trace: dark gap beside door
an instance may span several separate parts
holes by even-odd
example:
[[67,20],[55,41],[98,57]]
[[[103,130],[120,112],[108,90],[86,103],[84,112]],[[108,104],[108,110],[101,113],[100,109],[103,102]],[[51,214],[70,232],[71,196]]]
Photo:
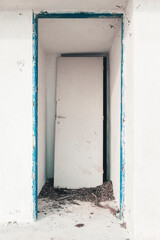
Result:
[[104,57],[103,60],[103,181],[104,183],[107,179],[107,163],[106,159],[107,155],[106,151],[107,151],[106,143],[107,141],[106,142],[107,135],[106,120],[106,116],[107,100],[107,93],[106,88],[107,90],[106,81],[106,57]]

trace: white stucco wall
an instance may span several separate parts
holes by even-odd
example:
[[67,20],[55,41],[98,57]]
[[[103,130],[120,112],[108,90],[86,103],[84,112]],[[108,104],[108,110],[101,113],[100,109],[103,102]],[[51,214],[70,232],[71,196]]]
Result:
[[0,143],[1,147],[0,154],[0,216],[0,222],[11,221],[31,221],[33,208],[32,197],[32,11],[14,11],[10,12],[0,12],[0,81],[1,85],[0,90],[0,107],[1,111],[0,128]]
[[47,126],[46,117],[47,119],[46,113],[47,115],[46,107],[47,109],[46,102],[46,56],[44,51],[41,45],[39,43],[38,54],[38,195],[46,181],[46,164],[47,154],[46,150],[47,146],[46,139],[47,139],[46,134],[47,136],[46,130]]
[[120,110],[121,104],[121,24],[113,42],[112,47],[109,54],[110,64],[110,129],[111,137],[110,142],[111,140],[110,146],[111,144],[110,167],[110,177],[113,184],[115,198],[119,206],[120,200],[120,114],[121,108]]
[[47,90],[47,178],[53,178],[54,168],[54,148],[55,142],[54,144],[55,138],[55,125],[56,97],[56,73],[57,57],[58,55],[56,54],[52,54],[54,55],[48,55],[47,58],[46,78]]
[[160,148],[159,144],[160,134],[160,60],[159,62],[160,50],[160,1],[157,0],[153,1],[142,0],[138,1],[135,1],[134,12],[135,12],[134,19],[134,176],[134,224],[135,240],[148,240],[152,239],[156,240],[160,240],[160,193],[159,189],[160,177]]

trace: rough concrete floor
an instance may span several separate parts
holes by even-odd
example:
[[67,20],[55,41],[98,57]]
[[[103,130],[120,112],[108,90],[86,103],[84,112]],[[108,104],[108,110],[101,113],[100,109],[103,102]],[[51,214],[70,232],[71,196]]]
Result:
[[[126,229],[122,228],[120,220],[115,216],[111,213],[109,209],[101,208],[92,203],[86,202],[76,202],[79,204],[66,204],[58,208],[54,208],[54,202],[50,200],[40,199],[39,202],[39,212],[38,221],[33,223],[17,224],[19,223],[9,223],[5,225],[0,225],[0,240],[60,240],[129,240],[129,234]],[[113,200],[112,202],[107,202],[113,207],[115,207],[115,203]],[[82,224],[81,227],[74,226],[78,224]],[[104,205],[108,203],[103,203]]]

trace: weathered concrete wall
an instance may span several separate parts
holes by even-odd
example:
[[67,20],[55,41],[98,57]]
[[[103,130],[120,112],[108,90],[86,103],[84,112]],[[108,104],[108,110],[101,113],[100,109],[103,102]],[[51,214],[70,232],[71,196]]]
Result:
[[91,0],[93,1],[88,0],[84,0],[78,1],[73,0],[63,1],[65,0],[56,1],[48,0],[44,1],[36,0],[32,1],[30,0],[26,2],[25,0],[15,0],[9,1],[11,0],[6,0],[2,2],[0,2],[0,10],[6,10],[21,9],[25,10],[32,9],[40,11],[42,10],[46,11],[48,10],[52,10],[52,12],[57,11],[67,11],[65,12],[72,11],[101,11],[111,10],[113,11],[121,9],[124,9],[126,5],[126,0],[100,0],[97,5],[97,0]]
[[46,169],[47,161],[46,163],[47,157],[47,141],[46,143],[47,137],[47,123],[46,119],[47,117],[47,113],[46,108],[47,110],[46,99],[46,65],[47,67],[46,60],[46,56],[44,51],[41,45],[39,43],[38,56],[38,193],[40,192],[46,180]]
[[110,172],[110,176],[113,183],[114,193],[115,198],[119,206],[120,200],[120,123],[121,101],[121,25],[120,23],[119,29],[116,35],[110,51],[110,58],[109,56],[110,62],[110,114],[110,122],[111,130],[110,128],[111,134],[111,154],[110,167],[111,165]]
[[160,63],[159,59],[160,53],[160,1],[156,0],[155,1],[140,0],[135,1],[134,10],[135,14],[134,15],[134,216],[134,231],[136,240],[148,240],[152,239],[156,240],[160,239],[160,193],[159,189],[160,177],[160,148],[159,144],[160,134]]
[[[126,164],[126,187],[125,191],[126,199],[125,221],[128,223],[129,229],[133,229],[133,219],[134,221],[134,240],[153,239],[155,240],[160,238],[159,222],[160,222],[159,215],[160,210],[159,203],[160,196],[157,185],[160,181],[160,176],[158,171],[160,168],[160,163],[159,158],[160,154],[159,141],[160,134],[159,130],[160,114],[159,104],[160,100],[159,62],[160,48],[160,32],[159,28],[160,20],[159,14],[160,4],[158,0],[152,1],[143,0],[134,1],[134,6],[132,6],[132,0],[130,0],[127,9],[125,10],[124,35],[124,71],[126,114],[124,121],[126,126],[125,137],[125,142],[126,150],[125,154]],[[0,94],[1,121],[0,130],[0,143],[2,147],[0,153],[1,164],[0,171],[0,189],[2,193],[0,197],[0,221],[31,221],[33,205],[32,198],[32,12],[28,11],[12,12],[0,12],[0,79],[1,83]]]
[[0,156],[0,221],[31,221],[32,219],[33,208],[32,185],[32,11],[13,11],[11,12],[0,12],[0,80],[1,84],[0,91],[0,107],[1,111],[0,130],[0,144],[1,145]]
[[147,240],[154,239],[156,240],[160,238],[160,232],[159,227],[160,221],[159,214],[160,210],[159,203],[160,196],[157,185],[160,181],[160,176],[158,171],[160,168],[159,156],[160,156],[159,140],[160,134],[159,128],[160,116],[160,110],[158,102],[160,101],[160,84],[159,80],[160,72],[159,68],[160,40],[160,32],[159,28],[160,20],[160,1],[155,1],[154,2],[143,0],[134,2],[130,0],[126,10],[125,9],[124,40],[124,78],[126,91],[125,92],[126,113],[125,124],[125,142],[126,150],[125,154],[126,164],[125,211],[125,219],[132,234],[132,238],[136,240]]

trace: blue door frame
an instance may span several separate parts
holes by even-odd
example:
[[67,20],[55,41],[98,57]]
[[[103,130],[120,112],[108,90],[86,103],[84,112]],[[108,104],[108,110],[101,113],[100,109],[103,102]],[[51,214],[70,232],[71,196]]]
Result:
[[32,165],[33,197],[33,219],[37,221],[38,195],[38,161],[37,157],[38,149],[38,19],[47,18],[57,19],[61,18],[66,19],[76,19],[97,18],[117,18],[121,19],[121,106],[120,129],[120,217],[122,219],[125,206],[125,147],[124,134],[125,128],[124,124],[125,120],[125,115],[123,103],[124,95],[123,72],[123,47],[124,25],[123,14],[119,13],[100,13],[86,12],[64,13],[55,13],[41,12],[37,14],[33,13],[33,83],[32,87],[33,87],[32,103],[33,125],[33,157],[32,155],[33,161]]

